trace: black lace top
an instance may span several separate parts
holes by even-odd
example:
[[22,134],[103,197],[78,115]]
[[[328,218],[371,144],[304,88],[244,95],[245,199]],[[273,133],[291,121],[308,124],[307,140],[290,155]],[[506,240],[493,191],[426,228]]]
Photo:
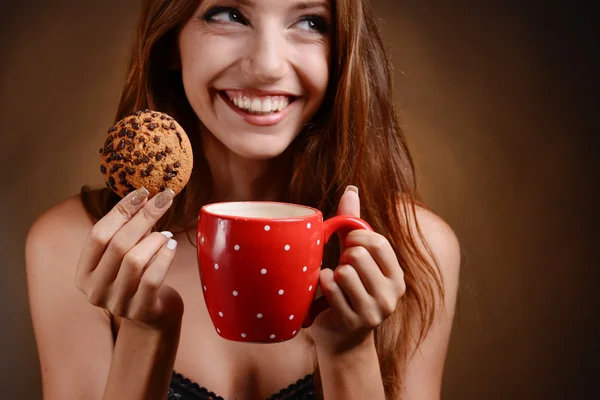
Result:
[[[173,372],[172,378],[168,395],[168,400],[224,400],[223,398],[211,392],[194,382],[175,372]],[[271,396],[268,400],[316,400],[313,376],[312,374],[299,380],[295,383],[282,390],[278,393]]]

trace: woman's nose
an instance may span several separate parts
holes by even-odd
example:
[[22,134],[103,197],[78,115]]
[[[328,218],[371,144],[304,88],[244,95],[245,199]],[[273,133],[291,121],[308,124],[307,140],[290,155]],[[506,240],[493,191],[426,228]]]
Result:
[[261,83],[270,83],[282,79],[289,72],[289,65],[285,55],[285,38],[280,34],[265,31],[257,35],[252,44],[247,50],[248,53],[242,62],[242,69],[243,73],[257,80]]

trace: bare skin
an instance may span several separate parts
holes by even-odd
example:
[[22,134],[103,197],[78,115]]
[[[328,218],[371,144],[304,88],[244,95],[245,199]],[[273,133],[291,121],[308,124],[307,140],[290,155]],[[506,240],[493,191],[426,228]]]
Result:
[[[201,294],[194,249],[183,235],[176,236],[178,246],[163,284],[175,289],[187,307],[179,325],[177,317],[180,311],[175,300],[171,321],[167,318],[153,325],[122,320],[116,348],[107,311],[92,305],[74,284],[81,249],[94,225],[87,217],[78,198],[72,198],[43,215],[32,228],[27,242],[27,262],[32,312],[40,356],[46,399],[73,398],[165,398],[172,369],[196,381],[225,398],[246,399],[266,398],[311,372],[313,368],[313,357],[318,356],[324,380],[326,400],[342,392],[356,393],[356,376],[367,376],[378,373],[374,351],[367,340],[353,351],[340,354],[317,350],[304,334],[291,341],[267,346],[229,342],[220,339],[214,331]],[[407,375],[408,389],[415,399],[439,399],[444,357],[450,331],[456,291],[451,289],[447,294],[446,310],[442,311],[420,350],[410,363]],[[455,287],[458,274],[458,248],[450,229],[431,213],[420,210],[422,228],[438,257],[443,257],[442,265],[448,288]],[[157,381],[163,382],[159,389],[153,386]]]
[[[313,371],[313,360],[318,359],[325,400],[384,399],[383,385],[372,333],[394,310],[405,291],[404,274],[389,242],[376,232],[354,231],[348,235],[337,271],[322,270],[319,284],[332,307],[319,315],[311,328],[287,343],[263,345],[228,342],[218,337],[208,316],[199,279],[195,251],[184,234],[148,233],[171,204],[170,198],[159,208],[151,198],[132,205],[129,197],[96,224],[88,218],[77,196],[44,213],[34,224],[27,239],[26,257],[31,309],[41,365],[45,399],[165,399],[173,369],[227,399],[264,399]],[[208,130],[202,132],[203,147],[215,184],[212,201],[247,200],[280,200],[289,183],[290,163],[285,151],[321,104],[328,80],[328,35],[313,28],[299,2],[262,0],[248,3],[239,10],[208,13],[211,2],[202,2],[194,18],[185,25],[179,37],[183,81],[190,104]],[[438,310],[426,340],[410,359],[405,378],[407,399],[439,399],[444,361],[451,328],[458,282],[459,248],[452,230],[440,219],[426,210],[418,210],[418,221],[426,240],[440,266],[446,295],[444,307]],[[243,117],[216,91],[229,92],[241,89],[249,97],[282,92],[295,99],[286,118],[274,128],[253,124],[257,115]],[[338,213],[359,216],[360,198],[354,187],[342,196]],[[324,21],[332,19],[325,1],[311,11],[323,16]]]

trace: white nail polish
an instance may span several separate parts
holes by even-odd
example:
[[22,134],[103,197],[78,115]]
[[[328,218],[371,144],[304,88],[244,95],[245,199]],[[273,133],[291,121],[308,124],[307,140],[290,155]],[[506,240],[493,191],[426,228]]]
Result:
[[170,239],[167,244],[167,248],[171,250],[175,250],[177,246],[177,241],[173,239]]
[[174,234],[169,231],[162,231],[164,232],[160,232],[160,233],[168,238],[172,238]]

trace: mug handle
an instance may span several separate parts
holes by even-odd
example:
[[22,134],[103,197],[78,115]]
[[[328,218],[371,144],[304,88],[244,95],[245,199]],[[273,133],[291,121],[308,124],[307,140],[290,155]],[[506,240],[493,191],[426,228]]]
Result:
[[[350,231],[358,229],[373,230],[369,224],[360,218],[345,215],[341,215],[330,218],[324,222],[324,243],[327,243],[333,233],[338,232],[342,242]],[[307,328],[311,326],[318,314],[330,307],[330,306],[325,296],[321,296],[313,301],[310,307],[307,315],[303,323],[302,327]]]

